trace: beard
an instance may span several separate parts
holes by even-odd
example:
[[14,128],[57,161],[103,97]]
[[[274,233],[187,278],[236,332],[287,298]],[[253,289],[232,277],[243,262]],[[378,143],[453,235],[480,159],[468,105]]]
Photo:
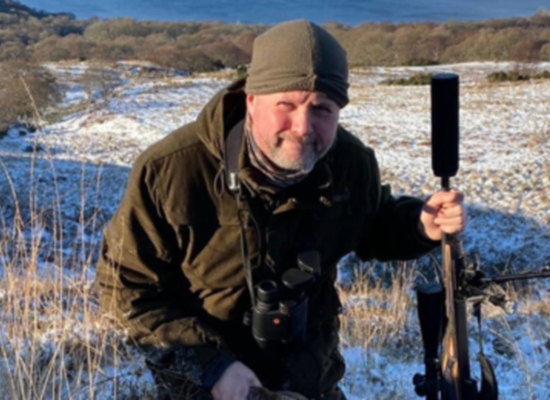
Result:
[[316,139],[314,134],[303,137],[299,137],[290,132],[283,132],[279,137],[275,143],[268,144],[269,154],[265,154],[276,166],[282,169],[294,171],[301,171],[310,172],[314,167],[316,163],[326,152],[320,142]]
[[246,115],[245,128],[250,135],[254,144],[255,151],[261,154],[261,158],[271,164],[271,168],[275,168],[283,171],[296,172],[304,172],[309,173],[314,167],[317,161],[325,155],[333,144],[335,139],[334,134],[332,141],[324,146],[316,133],[312,133],[304,136],[299,136],[290,131],[284,131],[275,136],[268,136],[264,135],[260,132],[253,132],[253,126],[250,115]]

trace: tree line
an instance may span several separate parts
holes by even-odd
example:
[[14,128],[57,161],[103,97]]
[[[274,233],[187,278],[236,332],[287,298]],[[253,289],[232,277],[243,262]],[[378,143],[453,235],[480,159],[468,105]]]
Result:
[[[249,62],[254,38],[267,29],[267,25],[230,24],[214,22],[166,22],[138,21],[127,18],[103,20],[96,18],[80,20],[69,14],[50,14],[29,9],[22,11],[19,3],[12,1],[0,1],[0,61],[20,59],[36,62],[71,60],[104,60],[109,61],[135,59],[150,60],[162,65],[192,72],[213,70],[226,67],[233,68]],[[444,23],[365,23],[353,27],[331,21],[324,26],[346,47],[350,63],[353,67],[416,65],[474,61],[550,61],[550,12],[540,11],[531,17],[468,22],[449,21]],[[5,4],[19,4],[19,8],[8,8]]]
[[[53,88],[51,77],[39,64],[68,60],[93,61],[143,60],[192,73],[244,66],[250,61],[254,38],[270,27],[266,25],[229,24],[218,22],[169,22],[137,21],[129,18],[80,20],[67,13],[52,14],[31,9],[15,1],[1,0],[0,8],[0,68],[15,69],[1,78],[0,105],[6,95],[6,79],[22,76],[35,77],[29,81],[43,82],[43,88]],[[325,28],[335,36],[345,47],[351,67],[421,65],[475,61],[518,61],[523,62],[550,61],[550,12],[541,11],[530,17],[469,22],[450,21],[443,23],[365,23],[353,27],[335,22],[325,23]],[[0,130],[13,116],[7,117],[5,109],[0,115]]]

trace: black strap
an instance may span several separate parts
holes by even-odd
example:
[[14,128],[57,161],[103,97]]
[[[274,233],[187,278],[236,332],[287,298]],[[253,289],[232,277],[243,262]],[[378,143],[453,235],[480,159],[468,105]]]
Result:
[[235,196],[237,203],[237,211],[240,228],[241,244],[241,249],[247,284],[251,300],[251,304],[256,305],[253,276],[253,267],[249,254],[245,231],[245,223],[243,215],[245,211],[242,205],[245,204],[249,216],[253,221],[256,231],[257,237],[261,244],[261,235],[259,228],[250,211],[249,205],[243,194],[242,187],[238,177],[239,167],[239,158],[244,130],[244,120],[242,120],[231,129],[226,139],[225,146],[225,171],[229,190]]
[[239,158],[244,128],[244,120],[242,120],[231,129],[226,139],[225,146],[225,158],[226,168],[225,168],[228,187],[232,194],[236,196],[240,195],[240,183],[238,178],[239,166]]

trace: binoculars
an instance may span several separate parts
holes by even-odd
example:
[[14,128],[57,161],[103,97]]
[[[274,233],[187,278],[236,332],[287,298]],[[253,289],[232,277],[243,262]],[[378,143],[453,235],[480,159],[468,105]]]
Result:
[[252,328],[253,336],[261,349],[267,351],[280,348],[285,345],[303,343],[305,339],[308,303],[306,292],[320,274],[321,270],[320,255],[313,251],[299,253],[297,263],[298,268],[292,268],[284,272],[281,281],[282,287],[272,280],[265,280],[256,285],[256,304],[253,305],[250,324]]

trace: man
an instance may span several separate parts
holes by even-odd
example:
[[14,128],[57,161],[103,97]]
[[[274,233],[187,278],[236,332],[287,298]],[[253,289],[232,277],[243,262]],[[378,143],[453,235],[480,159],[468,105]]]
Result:
[[[219,92],[206,106],[196,121],[179,129],[144,152],[135,163],[123,201],[106,230],[97,274],[102,306],[114,314],[148,356],[157,380],[164,386],[167,398],[191,398],[196,393],[210,393],[216,400],[245,399],[251,387],[293,391],[311,399],[345,399],[337,385],[346,370],[338,348],[340,302],[334,287],[337,260],[353,250],[364,260],[375,258],[381,260],[417,258],[436,246],[444,233],[461,233],[466,222],[461,192],[434,193],[425,203],[411,197],[393,198],[387,186],[382,186],[374,153],[338,124],[340,110],[348,103],[348,69],[345,51],[329,33],[317,25],[301,20],[277,25],[256,38],[248,77]],[[314,252],[320,257],[320,266],[306,291],[308,313],[296,325],[299,335],[276,344],[281,351],[267,351],[252,333],[250,322],[253,297],[260,281],[271,280],[280,286],[284,272],[297,267],[297,257]]]

